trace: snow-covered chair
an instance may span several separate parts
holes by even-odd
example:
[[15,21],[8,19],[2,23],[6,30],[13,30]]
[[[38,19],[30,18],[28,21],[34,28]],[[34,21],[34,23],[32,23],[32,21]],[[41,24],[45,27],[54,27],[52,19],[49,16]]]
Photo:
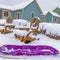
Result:
[[13,23],[13,19],[10,17],[8,17],[6,21],[5,28],[5,29],[9,28],[7,29],[11,29],[15,27],[15,25]]
[[36,29],[36,31],[39,27],[40,19],[37,17],[35,17],[31,20],[30,25],[31,30],[32,29]]
[[17,24],[14,29],[23,30],[27,30],[28,31],[30,27],[29,24],[30,23],[25,20],[20,19],[18,20],[14,20],[14,24],[16,24],[17,22]]
[[14,28],[14,25],[12,24],[13,20],[11,17],[8,17],[4,26],[4,29],[2,30],[1,31],[2,34],[12,33],[11,27],[12,28]]
[[[14,34],[15,33],[15,38],[18,38],[21,42],[28,43],[32,42],[32,41],[39,40],[39,38],[36,38],[36,35],[37,33],[40,33],[35,31],[35,30],[34,31],[26,31],[26,30],[15,30]],[[33,36],[35,36],[35,37],[30,36],[32,34]],[[36,33],[35,32],[36,32]]]
[[28,23],[27,21],[26,25],[21,25],[23,24],[15,26],[15,29],[22,30],[24,30],[29,31],[30,27],[29,21]]
[[1,33],[4,34],[12,33],[14,31],[8,30],[3,29],[2,31],[1,29]]
[[[20,34],[20,35],[16,34],[15,33],[15,38],[17,38],[24,42],[24,43],[28,43],[36,40],[39,40],[39,38],[35,39],[37,38],[35,37],[34,38],[29,35],[31,34],[36,36],[37,34],[41,33],[41,29],[40,31],[39,26],[40,21],[36,16],[35,19],[34,17],[30,23],[30,28],[28,29],[26,29],[24,26],[23,29],[21,27],[20,32],[21,30]],[[23,30],[27,30],[27,31],[28,33],[25,32],[25,33],[22,32],[22,30],[25,31]],[[23,34],[26,34],[23,36],[21,36],[21,32]],[[31,30],[31,31],[30,32],[30,30]]]

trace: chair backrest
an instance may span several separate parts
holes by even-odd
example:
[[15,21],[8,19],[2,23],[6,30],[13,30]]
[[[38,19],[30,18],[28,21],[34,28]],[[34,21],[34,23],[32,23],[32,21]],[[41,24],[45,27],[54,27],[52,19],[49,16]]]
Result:
[[13,21],[14,20],[10,17],[8,17],[6,21],[6,23],[12,23]]
[[40,21],[38,18],[33,18],[30,23],[30,27],[33,26],[33,27],[37,27],[37,29],[38,29]]

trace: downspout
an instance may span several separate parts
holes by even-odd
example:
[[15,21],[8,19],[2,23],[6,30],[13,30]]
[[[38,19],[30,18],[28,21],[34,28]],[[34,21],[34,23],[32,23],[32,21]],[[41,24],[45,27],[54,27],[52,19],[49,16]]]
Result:
[[22,18],[20,19],[23,19],[24,8],[23,10],[22,8]]
[[3,20],[4,13],[3,9],[2,12],[2,18]]
[[1,20],[2,18],[2,9],[1,11]]
[[53,15],[52,17],[52,24],[53,22]]

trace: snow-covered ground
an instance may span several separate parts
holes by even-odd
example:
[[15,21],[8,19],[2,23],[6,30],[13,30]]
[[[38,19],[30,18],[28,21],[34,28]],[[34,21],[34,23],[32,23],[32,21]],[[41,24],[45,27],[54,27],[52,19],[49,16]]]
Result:
[[[28,44],[26,44],[17,39],[15,39],[14,34],[17,31],[13,30],[14,32],[9,34],[2,34],[0,33],[0,46],[2,46],[2,45],[10,44],[11,45],[12,44],[12,45],[48,45],[48,46],[51,46],[57,49],[58,51],[60,51],[60,40],[55,40],[55,39],[50,38],[41,33],[41,34],[39,34],[37,36],[34,36],[32,35],[33,37],[40,38],[39,40],[36,40]],[[39,27],[40,29],[45,30],[46,29],[48,31],[48,33],[57,34],[57,33],[60,34],[60,24],[57,24],[55,23],[54,25],[53,23],[41,23]],[[34,57],[28,57],[26,58],[26,57],[24,57],[23,58],[21,57],[21,59],[8,59],[8,58],[3,58],[3,57],[0,57],[0,60],[33,60],[34,59],[34,60],[60,60],[60,56],[34,56]],[[28,25],[29,26],[29,23],[26,21],[23,20],[23,24],[21,20],[16,20],[17,21],[17,25],[14,19],[14,21],[15,24],[18,27],[18,26],[20,27],[23,26],[24,27]],[[3,23],[3,24],[6,24],[6,21],[4,19],[1,21],[1,24]],[[2,28],[1,26],[0,29],[3,29],[4,27]],[[18,33],[20,34],[21,32],[20,33],[19,32],[17,32]],[[23,32],[25,34],[25,32]],[[20,22],[19,22],[20,21]],[[47,32],[46,32],[47,33]]]

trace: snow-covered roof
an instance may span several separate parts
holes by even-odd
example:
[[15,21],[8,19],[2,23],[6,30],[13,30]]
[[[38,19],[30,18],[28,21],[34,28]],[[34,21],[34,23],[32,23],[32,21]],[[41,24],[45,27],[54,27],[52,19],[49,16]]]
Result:
[[8,9],[11,10],[11,6],[7,6],[7,5],[0,4],[0,8],[4,9]]
[[23,9],[24,8],[34,1],[35,0],[30,0],[25,2],[24,2],[15,6],[11,6],[13,7],[10,9],[14,10]]
[[60,17],[57,13],[53,12],[50,11],[50,13],[54,16]]
[[45,15],[49,12],[47,11],[43,11],[43,14],[41,15]]
[[43,14],[46,15],[47,13],[51,13],[53,16],[60,17],[57,13],[50,11],[47,12],[47,11]]
[[36,19],[40,20],[40,18],[35,16],[34,18],[38,18]]
[[25,2],[24,2],[14,6],[9,6],[1,4],[0,3],[0,8],[5,9],[14,10],[23,9],[24,8],[34,1],[35,0],[30,0]]
[[[35,0],[26,0],[26,2],[22,2],[21,4],[21,2],[17,5],[13,6],[9,6],[0,4],[0,8],[8,9],[13,11],[16,10],[23,9],[24,8],[34,1]],[[36,1],[43,12],[46,11],[51,11],[57,7],[57,5],[53,4],[51,7],[51,3],[52,1],[49,2],[48,0],[47,0],[43,2],[43,0],[36,0]],[[49,4],[45,4],[48,2]],[[60,7],[60,6],[59,5],[59,7]]]
[[60,8],[60,6],[57,7]]

